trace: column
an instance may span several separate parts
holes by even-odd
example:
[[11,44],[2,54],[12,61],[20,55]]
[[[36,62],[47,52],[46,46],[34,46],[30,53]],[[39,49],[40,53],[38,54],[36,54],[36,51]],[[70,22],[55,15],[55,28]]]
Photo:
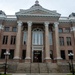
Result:
[[[71,27],[71,29],[73,38],[72,43],[73,41],[73,48],[74,58],[75,56],[75,26]],[[75,61],[75,58],[74,59]]]
[[20,59],[20,55],[21,45],[21,30],[22,22],[20,21],[16,22],[18,23],[17,29],[18,28],[16,39],[16,46],[14,59]]
[[31,52],[31,30],[32,22],[30,21],[27,22],[28,26],[28,33],[27,42],[26,55],[26,60],[24,61],[29,62],[31,61],[31,54],[30,56]]
[[1,44],[2,42],[1,43],[2,39],[3,31],[4,27],[1,23],[0,25],[0,57],[1,55]]
[[51,60],[50,55],[50,50],[49,37],[49,22],[45,22],[45,58],[46,62],[50,62],[50,58]]
[[58,60],[62,59],[60,55],[60,51],[59,44],[59,36],[58,27],[59,23],[57,22],[54,23],[55,29],[55,44],[56,54],[56,58],[54,59]]

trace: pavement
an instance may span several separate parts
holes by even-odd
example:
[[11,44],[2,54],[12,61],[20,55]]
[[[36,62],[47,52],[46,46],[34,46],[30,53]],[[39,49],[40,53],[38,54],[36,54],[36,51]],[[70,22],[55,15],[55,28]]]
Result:
[[67,75],[67,73],[22,73],[24,74],[20,73],[15,73],[11,75]]

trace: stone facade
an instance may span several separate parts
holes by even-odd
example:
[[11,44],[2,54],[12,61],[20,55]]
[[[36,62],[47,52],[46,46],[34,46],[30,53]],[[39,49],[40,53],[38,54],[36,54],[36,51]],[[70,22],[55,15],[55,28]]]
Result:
[[[55,62],[55,63],[60,61],[65,62],[68,60],[69,60],[68,54],[69,52],[73,52],[74,55],[75,53],[75,22],[75,16],[72,15],[72,14],[68,17],[61,17],[61,15],[55,11],[51,11],[43,8],[39,3],[40,2],[35,2],[35,3],[30,9],[26,10],[21,10],[14,15],[7,15],[2,11],[0,11],[1,12],[0,17],[0,55],[1,59],[0,60],[1,62],[4,61],[2,51],[4,49],[9,51],[9,53],[11,49],[15,51],[13,52],[11,52],[10,58],[13,57],[12,59],[9,59],[9,61],[27,62]],[[11,36],[16,36],[16,39],[14,44],[9,43],[12,41]],[[17,28],[17,31],[14,31],[13,28]],[[50,44],[50,36],[51,38],[52,44]],[[23,33],[27,33],[28,34],[24,37],[25,34]],[[9,38],[4,38],[4,36],[6,36]],[[62,39],[61,41],[61,38],[64,38],[64,40]],[[3,43],[3,39],[4,40],[5,43]],[[5,41],[7,41],[7,43],[6,43]],[[51,35],[49,34],[52,33]],[[24,52],[22,51],[25,50]],[[68,38],[70,39],[67,39]]]

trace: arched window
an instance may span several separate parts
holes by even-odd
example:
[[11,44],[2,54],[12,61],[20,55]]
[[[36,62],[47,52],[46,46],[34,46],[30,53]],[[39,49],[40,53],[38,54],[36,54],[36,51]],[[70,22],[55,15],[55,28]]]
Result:
[[39,28],[35,28],[32,33],[32,44],[35,45],[43,45],[43,30]]

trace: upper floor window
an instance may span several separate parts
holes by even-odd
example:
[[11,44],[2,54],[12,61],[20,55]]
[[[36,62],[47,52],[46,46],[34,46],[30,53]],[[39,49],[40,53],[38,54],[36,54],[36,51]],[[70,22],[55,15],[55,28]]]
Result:
[[70,28],[65,28],[65,31],[63,31],[69,33],[70,32]]
[[6,35],[4,36],[3,37],[2,44],[7,44],[8,40],[8,36]]
[[17,32],[17,27],[13,27],[12,30],[13,32]]
[[11,40],[10,44],[15,44],[16,42],[16,36],[11,36]]
[[64,44],[64,37],[59,37],[60,46],[63,46]]
[[26,44],[27,38],[27,31],[24,31],[23,38],[23,44]]
[[71,37],[66,37],[68,47],[69,46],[71,45]]
[[63,29],[61,28],[59,28],[59,33],[62,33],[63,31]]
[[53,43],[52,39],[53,41],[52,36],[52,32],[50,32],[49,35],[49,40],[51,46],[53,44],[52,41]]
[[9,32],[9,29],[11,28],[7,27],[4,27],[4,31]]
[[43,45],[43,33],[42,29],[38,28],[35,28],[33,31],[32,37],[32,41],[33,45]]

